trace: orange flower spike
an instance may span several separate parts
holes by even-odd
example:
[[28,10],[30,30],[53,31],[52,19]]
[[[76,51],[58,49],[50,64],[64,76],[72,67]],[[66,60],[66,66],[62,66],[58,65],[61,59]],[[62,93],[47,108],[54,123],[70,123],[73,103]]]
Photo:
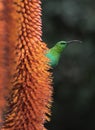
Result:
[[[2,64],[3,60],[2,62],[3,56],[4,51],[3,53],[4,49],[3,47],[4,47],[3,43],[1,46],[0,44],[0,74],[1,72],[0,81],[0,92],[2,91],[3,93],[3,87],[4,87],[3,83],[4,85],[3,81],[4,73],[4,69]],[[1,123],[1,116],[2,110],[2,106],[4,106],[5,99],[4,101],[3,95],[4,94],[0,93],[0,121]],[[0,20],[0,34],[1,36],[1,32],[4,32],[3,27],[4,29],[4,24],[2,20],[1,22],[1,19]],[[4,9],[2,8],[4,8],[2,3],[0,1],[0,18],[2,17],[1,11]],[[3,39],[4,38],[0,37],[0,41],[3,40]],[[3,26],[1,29],[1,24],[3,24]]]
[[8,67],[7,69],[8,63],[8,56],[7,58],[8,52],[8,47],[6,43],[5,39],[7,39],[7,34],[5,30],[6,26],[6,22],[5,19],[4,21],[5,17],[3,14],[5,7],[4,9],[4,5],[3,1],[0,1],[0,75],[1,73],[0,78],[0,124],[2,121],[2,112],[4,109],[6,103],[5,98],[7,94],[7,90],[6,87],[8,83],[7,77],[8,75]]
[[11,13],[8,18],[8,28],[7,30],[9,34],[9,48],[14,48],[14,51],[11,49],[11,54],[9,55],[12,60],[11,61],[10,69],[11,73],[11,82],[9,87],[10,89],[10,94],[8,98],[8,104],[6,112],[4,114],[4,119],[3,123],[2,130],[45,130],[44,125],[45,120],[49,120],[46,114],[50,115],[51,98],[52,93],[51,82],[51,74],[48,70],[51,68],[48,65],[48,60],[45,56],[44,54],[47,49],[46,44],[42,42],[41,35],[42,37],[41,18],[41,4],[40,0],[9,0],[6,4],[10,11],[9,14]]

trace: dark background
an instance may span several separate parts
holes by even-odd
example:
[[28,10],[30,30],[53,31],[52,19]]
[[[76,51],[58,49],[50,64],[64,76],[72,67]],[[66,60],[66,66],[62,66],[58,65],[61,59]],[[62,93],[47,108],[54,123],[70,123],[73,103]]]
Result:
[[53,98],[54,100],[52,108],[52,113],[51,120],[50,122],[45,124],[48,130],[72,130],[70,129],[77,130],[95,130],[95,0],[43,0],[42,2],[43,14],[42,18],[43,22],[43,41],[46,42],[49,48],[51,47],[57,42],[61,40],[69,40],[76,39],[81,40],[84,42],[81,44],[76,43],[71,45],[66,48],[61,57],[59,65],[55,68],[53,69],[54,85],[53,84],[54,89]]

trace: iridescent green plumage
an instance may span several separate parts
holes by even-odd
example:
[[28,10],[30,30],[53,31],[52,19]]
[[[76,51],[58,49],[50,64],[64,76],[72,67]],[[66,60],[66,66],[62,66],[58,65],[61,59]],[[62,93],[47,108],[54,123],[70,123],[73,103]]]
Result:
[[70,42],[71,43],[80,42],[78,43],[82,42],[78,40],[74,40],[70,41],[63,41],[57,42],[55,46],[50,49],[46,52],[46,57],[48,57],[50,61],[49,64],[53,67],[57,65],[59,61],[61,55],[64,50],[67,46],[67,44],[68,46]]

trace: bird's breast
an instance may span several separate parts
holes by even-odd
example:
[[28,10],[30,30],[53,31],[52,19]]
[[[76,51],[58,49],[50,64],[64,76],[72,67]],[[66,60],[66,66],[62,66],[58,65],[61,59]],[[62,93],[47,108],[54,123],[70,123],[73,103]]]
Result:
[[49,52],[48,54],[47,52],[46,57],[48,57],[50,61],[49,64],[52,66],[56,66],[57,65],[59,60],[59,56],[57,55],[51,55]]

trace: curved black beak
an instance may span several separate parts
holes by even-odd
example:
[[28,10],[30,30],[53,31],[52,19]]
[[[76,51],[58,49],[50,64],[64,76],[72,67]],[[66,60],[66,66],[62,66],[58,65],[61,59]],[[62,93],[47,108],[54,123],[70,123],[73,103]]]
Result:
[[82,41],[78,40],[71,40],[66,42],[68,43],[66,44],[77,43],[82,43]]

